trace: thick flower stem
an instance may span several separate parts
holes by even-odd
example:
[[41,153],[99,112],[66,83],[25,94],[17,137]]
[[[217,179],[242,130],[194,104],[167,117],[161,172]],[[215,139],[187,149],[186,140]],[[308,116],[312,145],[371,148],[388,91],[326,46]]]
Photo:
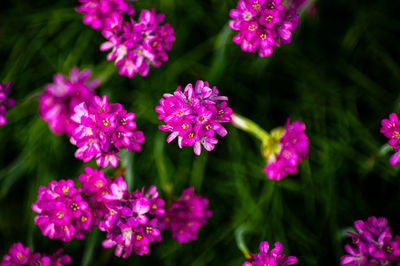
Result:
[[251,134],[263,142],[263,143],[270,139],[270,135],[263,129],[261,127],[251,120],[235,113],[233,113],[231,119],[232,117],[231,123],[236,127]]

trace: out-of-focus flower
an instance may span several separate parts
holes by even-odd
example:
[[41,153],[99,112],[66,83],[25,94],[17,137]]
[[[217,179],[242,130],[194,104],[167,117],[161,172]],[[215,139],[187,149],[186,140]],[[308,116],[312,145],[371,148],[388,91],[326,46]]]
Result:
[[92,215],[89,207],[87,203],[82,197],[81,190],[74,187],[74,182],[71,180],[61,180],[59,181],[50,181],[47,188],[42,186],[39,189],[39,194],[36,202],[32,205],[32,209],[38,214],[35,218],[35,222],[41,230],[42,234],[47,236],[52,239],[55,238],[60,239],[63,241],[69,241],[74,237],[80,239],[84,239],[84,232],[90,229]]
[[[112,26],[114,22],[115,24],[120,19],[122,19],[121,14],[124,13],[131,15],[134,13],[134,8],[129,2],[130,0],[78,0],[82,5],[75,9],[79,12],[84,13],[83,22],[88,25],[95,29],[103,30],[104,28]],[[117,20],[115,23],[115,19]]]
[[6,107],[9,108],[15,106],[16,102],[14,99],[6,97],[9,95],[10,91],[11,82],[8,82],[8,83],[4,85],[0,83],[0,126],[3,126],[6,122]]
[[80,72],[77,67],[73,67],[70,72],[70,76],[66,76],[60,73],[54,75],[54,83],[45,85],[43,94],[39,96],[39,115],[48,123],[51,130],[57,134],[64,134],[71,136],[77,124],[70,118],[74,111],[75,106],[83,102],[91,106],[95,94],[92,90],[96,88],[99,83],[97,79],[90,80],[91,71],[87,69]]
[[349,235],[353,237],[353,243],[356,247],[346,244],[344,249],[349,253],[341,257],[341,265],[345,266],[353,266],[374,265],[378,266],[391,265],[400,265],[400,236],[398,235],[393,238],[386,218],[382,217],[377,218],[375,217],[369,217],[366,222],[358,220],[353,223],[357,233],[348,232]]
[[4,256],[2,261],[0,262],[0,266],[30,265],[53,266],[58,266],[65,265],[69,264],[71,260],[69,255],[62,255],[62,248],[53,254],[49,256],[45,254],[38,253],[34,253],[30,251],[29,247],[25,247],[19,242],[11,245],[8,254]]
[[159,129],[166,132],[171,132],[167,139],[168,143],[178,137],[178,147],[189,146],[193,146],[195,155],[200,155],[201,151],[201,145],[208,151],[213,150],[218,141],[215,137],[215,133],[222,137],[228,133],[221,123],[231,122],[232,109],[227,106],[228,97],[222,96],[218,96],[218,91],[216,87],[210,88],[209,83],[198,80],[194,89],[192,84],[188,84],[182,93],[180,85],[176,90],[174,94],[164,94],[162,99],[160,99],[160,105],[155,108],[156,112],[159,113],[158,119],[164,121],[166,125],[159,126]]
[[280,46],[280,44],[287,44],[291,42],[292,32],[297,29],[299,17],[295,12],[297,9],[292,8],[285,10],[284,6],[281,4],[281,0],[239,0],[236,9],[232,9],[230,12],[230,17],[234,19],[229,22],[229,27],[240,32],[233,37],[233,41],[240,46],[243,51],[255,53],[257,52],[260,57],[270,56],[273,52],[273,46]]
[[184,190],[181,196],[178,200],[172,202],[171,206],[163,217],[160,226],[161,231],[166,228],[172,230],[172,237],[180,243],[185,243],[191,240],[197,240],[197,232],[200,227],[207,223],[207,218],[211,217],[212,213],[208,206],[208,200],[200,195],[194,193],[194,188],[191,187]]
[[284,254],[280,254],[283,252],[283,246],[280,242],[276,242],[273,249],[269,250],[269,243],[266,241],[262,241],[259,246],[260,253],[256,254],[250,254],[250,260],[244,263],[243,266],[257,266],[266,265],[275,266],[292,265],[298,262],[296,256],[288,256]]
[[155,12],[155,8],[150,11],[146,10],[142,10],[136,23],[132,18],[128,21],[123,21],[122,17],[114,16],[113,23],[109,23],[102,31],[103,35],[109,40],[100,46],[101,51],[112,49],[106,58],[109,60],[115,60],[115,64],[119,69],[119,74],[131,77],[136,73],[145,76],[148,74],[150,66],[160,67],[162,63],[167,61],[168,57],[166,52],[170,50],[175,39],[173,35],[174,30],[169,23],[161,24],[164,19],[164,14]]
[[70,140],[72,144],[77,145],[78,149],[75,153],[75,157],[81,159],[86,162],[96,156],[97,165],[101,167],[106,167],[109,165],[116,167],[120,158],[117,154],[121,148],[128,148],[129,151],[138,151],[142,148],[140,146],[144,141],[144,136],[142,132],[136,131],[135,115],[134,113],[129,113],[123,109],[121,104],[117,103],[108,104],[106,95],[102,99],[96,96],[94,99],[93,104],[89,106],[84,102],[76,106],[74,110],[75,112],[70,118],[78,125],[73,132]]
[[289,174],[297,173],[298,169],[297,168],[298,163],[306,157],[308,153],[308,146],[309,142],[305,132],[305,124],[297,121],[290,123],[289,118],[284,129],[279,129],[273,130],[270,139],[264,143],[263,152],[264,155],[267,159],[267,165],[264,169],[268,178],[279,180]]

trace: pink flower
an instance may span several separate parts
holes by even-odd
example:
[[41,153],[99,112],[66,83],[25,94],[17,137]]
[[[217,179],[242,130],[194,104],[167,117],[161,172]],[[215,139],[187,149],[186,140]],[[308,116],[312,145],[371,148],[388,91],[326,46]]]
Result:
[[91,74],[90,70],[86,69],[80,72],[78,68],[75,67],[71,69],[70,76],[66,76],[59,73],[54,76],[54,83],[46,85],[43,94],[39,96],[39,115],[48,123],[51,130],[57,134],[66,134],[71,136],[77,124],[70,118],[74,111],[75,106],[83,102],[91,106],[95,94],[93,91],[98,85],[98,80],[89,80]]
[[200,227],[207,223],[207,218],[211,217],[212,213],[208,206],[208,200],[200,195],[194,193],[194,188],[191,187],[184,190],[181,197],[177,200],[173,201],[163,218],[160,224],[160,229],[169,228],[172,232],[172,237],[179,243],[185,243],[197,239],[197,232]]
[[135,114],[126,112],[119,103],[113,104],[109,104],[105,95],[102,99],[96,96],[94,99],[93,104],[88,107],[84,102],[78,105],[74,109],[75,113],[71,116],[71,120],[75,122],[77,125],[71,136],[70,140],[72,144],[76,145],[78,149],[75,153],[75,157],[81,159],[86,162],[96,156],[97,165],[101,167],[108,167],[106,166],[116,167],[121,158],[117,155],[121,148],[128,148],[129,152],[133,150],[138,151],[141,149],[140,145],[145,139],[142,131],[136,131],[136,123],[134,122]]
[[15,100],[11,98],[7,98],[10,92],[10,88],[11,82],[8,82],[8,83],[4,85],[0,83],[0,126],[3,126],[6,122],[6,107],[9,108],[15,106],[16,101]]
[[243,266],[253,266],[266,265],[275,266],[292,265],[298,262],[296,256],[288,256],[284,254],[280,254],[283,252],[283,246],[280,242],[276,242],[273,249],[269,250],[269,243],[266,241],[262,241],[259,246],[260,253],[256,254],[250,254],[250,261],[244,263]]
[[200,155],[201,151],[201,145],[208,151],[213,150],[218,141],[215,137],[215,132],[223,138],[227,133],[226,129],[220,124],[230,122],[232,113],[231,108],[227,107],[228,98],[224,96],[218,96],[218,91],[215,86],[210,88],[208,82],[204,82],[200,80],[196,84],[195,88],[189,83],[185,88],[183,93],[179,86],[173,94],[164,94],[162,99],[160,99],[160,105],[155,108],[156,112],[159,114],[158,119],[163,121],[167,124],[159,126],[159,129],[171,133],[167,138],[168,143],[177,138],[179,147],[188,146],[193,146],[195,155]]

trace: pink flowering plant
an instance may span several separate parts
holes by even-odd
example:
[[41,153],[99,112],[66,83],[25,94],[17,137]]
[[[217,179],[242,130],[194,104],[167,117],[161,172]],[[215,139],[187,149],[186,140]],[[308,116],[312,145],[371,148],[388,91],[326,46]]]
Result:
[[142,131],[136,131],[135,114],[130,113],[123,109],[121,104],[117,103],[108,103],[107,96],[100,97],[96,96],[94,99],[93,104],[88,106],[84,101],[74,108],[74,113],[71,118],[77,125],[70,139],[71,143],[77,146],[78,150],[75,153],[75,157],[87,162],[96,156],[97,165],[101,167],[108,167],[106,166],[116,167],[120,158],[117,154],[121,149],[126,148],[131,152],[141,150],[141,145],[145,139]]
[[98,86],[99,82],[97,79],[90,79],[91,72],[88,68],[81,71],[76,67],[72,67],[69,77],[60,73],[55,74],[53,79],[54,83],[48,84],[45,87],[43,92],[39,97],[39,116],[46,121],[52,131],[56,134],[64,134],[71,136],[77,125],[78,124],[71,119],[71,116],[74,112],[75,106],[83,102],[90,106],[93,102],[95,94],[93,90]]
[[208,82],[197,80],[195,87],[189,83],[182,92],[180,85],[173,94],[165,93],[159,102],[161,104],[154,109],[159,114],[158,119],[166,124],[159,126],[159,129],[166,132],[171,132],[167,139],[168,144],[177,138],[179,148],[186,146],[193,147],[194,152],[197,156],[201,154],[201,145],[208,151],[212,151],[219,140],[215,138],[216,134],[222,137],[227,136],[227,130],[223,127],[222,123],[226,123],[231,121],[232,109],[227,106],[228,97],[222,96],[218,96],[219,92],[215,86],[211,88]]
[[59,249],[54,253],[50,255],[40,253],[36,252],[32,252],[29,247],[24,247],[20,241],[11,245],[7,255],[5,255],[0,263],[0,266],[8,266],[27,265],[32,266],[30,265],[41,266],[57,266],[68,265],[71,261],[70,255],[62,255],[63,249]]
[[243,51],[256,53],[261,57],[270,56],[273,52],[273,47],[276,46],[278,47],[282,44],[287,44],[291,42],[292,32],[298,27],[299,16],[295,13],[296,9],[295,8],[285,9],[280,0],[239,0],[236,8],[231,10],[229,14],[232,19],[229,23],[230,28],[240,32],[233,37],[233,41],[240,46]]
[[391,113],[388,119],[383,119],[381,122],[381,127],[380,132],[388,139],[388,143],[393,149],[395,153],[391,156],[389,160],[390,164],[394,166],[395,165],[400,161],[400,123],[398,117],[396,113]]
[[259,246],[260,253],[254,254],[250,254],[248,260],[241,266],[259,266],[264,265],[277,266],[292,265],[297,263],[297,258],[294,256],[287,256],[286,254],[282,254],[284,247],[280,242],[276,242],[270,251],[270,244],[266,241],[262,241]]

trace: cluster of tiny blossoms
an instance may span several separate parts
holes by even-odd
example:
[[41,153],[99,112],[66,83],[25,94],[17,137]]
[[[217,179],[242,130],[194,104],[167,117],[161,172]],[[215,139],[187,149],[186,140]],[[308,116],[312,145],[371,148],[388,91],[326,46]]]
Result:
[[348,232],[349,235],[353,237],[353,243],[356,247],[346,244],[344,248],[349,254],[341,257],[341,266],[357,266],[372,265],[376,266],[395,265],[400,265],[400,236],[398,235],[393,238],[386,218],[382,217],[377,218],[375,217],[369,217],[366,222],[359,220],[354,222],[354,226],[357,232],[355,233]]
[[50,181],[47,187],[40,186],[38,194],[37,201],[32,205],[32,209],[40,215],[35,217],[35,222],[41,230],[42,234],[48,236],[52,239],[55,238],[60,239],[63,241],[69,241],[74,237],[80,239],[84,239],[84,231],[89,230],[92,215],[88,205],[81,195],[81,189],[75,189],[73,180],[62,180],[58,181]]
[[63,255],[61,254],[63,250],[61,249],[50,255],[38,253],[31,252],[29,247],[25,247],[19,242],[11,245],[7,255],[4,256],[2,261],[0,262],[0,266],[11,266],[22,265],[26,265],[57,266],[68,265],[71,261],[70,255]]
[[389,145],[392,146],[395,153],[391,156],[389,160],[390,164],[395,165],[400,161],[400,123],[398,117],[394,112],[389,115],[389,119],[384,119],[380,122],[382,126],[380,132],[382,133],[389,139],[388,142]]
[[200,155],[201,151],[201,144],[208,151],[213,150],[218,141],[214,136],[215,132],[222,137],[228,133],[221,123],[231,122],[232,109],[227,106],[228,97],[223,96],[218,96],[218,91],[216,87],[210,88],[208,82],[198,80],[194,89],[192,84],[188,84],[182,93],[180,85],[173,94],[166,93],[160,101],[160,105],[155,108],[156,112],[159,113],[158,119],[163,121],[167,124],[159,126],[159,129],[166,132],[172,132],[167,139],[168,144],[178,137],[178,145],[181,149],[184,146],[193,146],[195,155]]
[[9,81],[8,83],[4,85],[0,83],[0,126],[3,126],[6,122],[6,107],[9,108],[14,106],[16,102],[15,100],[11,98],[7,98],[7,97],[10,92],[10,87],[11,83]]
[[95,94],[92,90],[96,88],[99,83],[97,79],[89,80],[91,74],[90,70],[86,69],[81,72],[77,67],[73,67],[70,72],[70,76],[66,76],[60,73],[55,74],[53,79],[54,83],[48,84],[45,86],[43,94],[39,96],[39,115],[48,123],[51,130],[57,134],[66,134],[70,137],[77,124],[71,120],[71,115],[73,114],[75,106],[83,102],[91,106]]
[[233,37],[233,41],[241,46],[241,50],[255,53],[257,52],[261,57],[270,56],[273,52],[273,46],[280,46],[280,43],[290,43],[292,33],[297,27],[299,18],[294,9],[289,9],[288,11],[284,11],[284,7],[281,3],[281,0],[239,0],[236,9],[232,9],[230,12],[230,17],[234,19],[229,22],[229,26],[234,30],[238,30],[240,32]]
[[249,261],[245,262],[242,266],[257,266],[266,265],[275,266],[292,265],[297,262],[297,258],[294,256],[288,256],[284,254],[281,254],[283,250],[283,246],[280,242],[276,242],[273,249],[269,251],[269,243],[266,241],[262,241],[259,246],[260,253],[256,254],[250,254]]
[[130,0],[78,0],[82,5],[75,9],[79,12],[84,13],[83,22],[88,25],[95,29],[102,31],[107,28],[110,28],[115,22],[115,18],[117,21],[122,20],[121,14],[125,13],[128,15],[133,15],[134,9],[132,5],[128,1]]
[[136,125],[134,121],[135,113],[129,113],[123,109],[121,104],[117,103],[108,104],[106,95],[101,98],[95,95],[93,104],[88,106],[85,102],[78,105],[74,108],[75,112],[71,118],[77,125],[72,135],[70,140],[72,144],[77,145],[78,149],[75,153],[75,157],[81,159],[86,162],[96,156],[97,165],[101,167],[106,167],[109,165],[116,167],[120,158],[117,154],[121,148],[127,148],[131,153],[133,150],[138,151],[142,148],[140,146],[144,141],[144,136],[142,131],[135,131]]
[[109,60],[115,60],[115,64],[119,69],[119,74],[131,77],[136,73],[145,76],[148,74],[150,66],[160,67],[162,63],[168,60],[167,52],[172,48],[172,43],[176,38],[173,36],[174,30],[169,23],[161,24],[164,19],[164,14],[160,13],[157,14],[153,8],[151,11],[145,10],[141,11],[137,23],[132,18],[128,21],[123,21],[121,16],[115,16],[111,25],[103,30],[103,35],[109,40],[100,46],[101,51],[112,49],[106,58]]
[[301,122],[295,121],[291,124],[289,118],[284,129],[272,130],[271,137],[264,145],[263,151],[264,155],[267,159],[267,165],[264,169],[268,178],[279,180],[289,174],[297,173],[298,169],[297,168],[298,163],[306,157],[308,153],[308,146],[309,142],[305,132],[305,124]]
[[160,225],[160,229],[169,228],[172,232],[172,237],[180,243],[185,243],[191,240],[197,240],[197,230],[203,225],[207,223],[207,218],[211,217],[212,213],[208,206],[209,203],[207,199],[202,197],[199,195],[194,193],[194,188],[191,187],[184,190],[180,198],[172,203],[164,216]]

